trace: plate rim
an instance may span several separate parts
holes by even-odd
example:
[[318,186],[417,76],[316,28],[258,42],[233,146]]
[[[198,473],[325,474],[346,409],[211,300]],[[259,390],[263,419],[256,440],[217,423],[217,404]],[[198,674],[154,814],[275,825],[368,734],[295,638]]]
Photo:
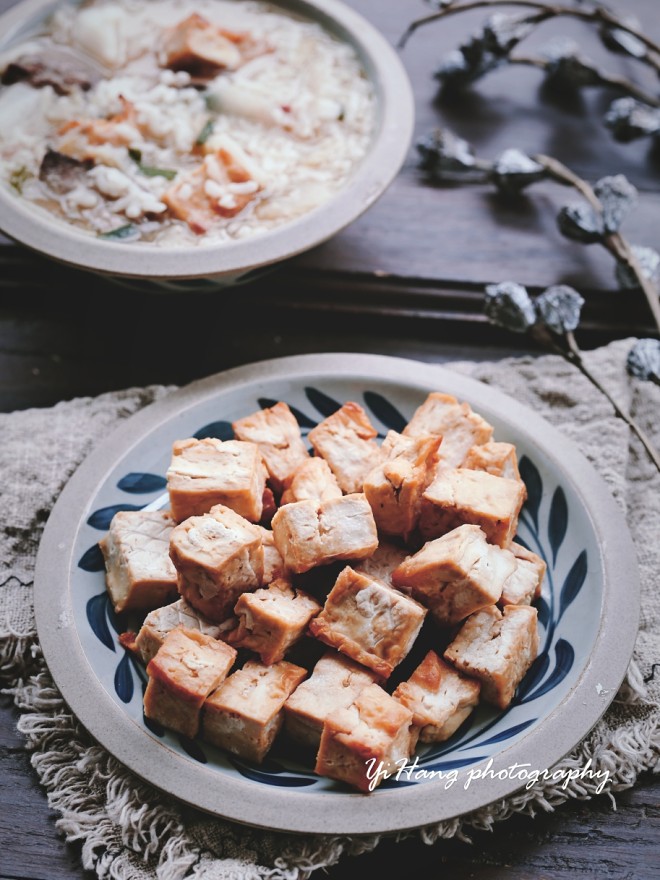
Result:
[[[72,475],[54,505],[40,542],[35,571],[34,598],[37,633],[48,668],[65,701],[89,733],[128,769],[159,790],[205,812],[251,826],[294,833],[355,834],[386,833],[433,824],[471,812],[523,788],[524,782],[498,778],[464,790],[460,784],[445,792],[441,779],[377,792],[373,795],[291,792],[213,773],[214,786],[208,786],[210,769],[179,757],[154,740],[120,709],[101,685],[84,652],[73,619],[70,584],[74,539],[93,498],[111,470],[149,433],[179,414],[216,396],[274,378],[308,382],[318,378],[361,378],[407,385],[424,392],[443,388],[475,406],[500,413],[536,446],[540,430],[544,436],[543,454],[566,477],[581,500],[596,535],[603,574],[603,601],[594,649],[570,691],[540,724],[491,759],[493,772],[542,754],[538,769],[551,768],[588,734],[613,700],[627,670],[638,631],[640,608],[640,584],[636,552],[626,520],[606,485],[575,444],[535,412],[498,389],[440,365],[385,355],[323,352],[260,361],[217,373],[178,389],[131,416],[93,450]],[[475,764],[474,769],[485,768],[487,760]]]

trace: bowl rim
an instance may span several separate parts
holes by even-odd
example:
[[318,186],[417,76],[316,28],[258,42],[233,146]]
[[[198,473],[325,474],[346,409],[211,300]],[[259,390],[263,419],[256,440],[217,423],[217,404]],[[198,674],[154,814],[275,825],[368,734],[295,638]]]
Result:
[[[396,51],[379,31],[360,14],[339,0],[269,0],[275,5],[318,22],[356,48],[374,86],[380,115],[370,148],[344,186],[324,204],[273,230],[246,239],[229,242],[163,247],[145,243],[102,240],[55,217],[13,194],[6,185],[0,187],[0,227],[4,233],[22,244],[67,264],[123,277],[167,279],[203,278],[248,272],[294,256],[322,243],[353,222],[382,195],[399,171],[408,153],[414,126],[414,97],[408,76]],[[72,0],[24,0],[0,16],[0,50],[11,43],[27,20],[50,14],[57,7]]]
[[513,764],[525,764],[532,755],[550,769],[588,734],[615,697],[628,666],[638,630],[640,611],[640,584],[635,548],[623,514],[603,480],[576,445],[537,413],[496,388],[441,366],[392,356],[346,353],[326,353],[294,356],[246,364],[186,385],[132,416],[90,454],[67,483],[53,509],[42,538],[35,571],[35,612],[40,643],[53,678],[73,711],[91,733],[125,766],[162,790],[202,810],[249,825],[299,833],[362,834],[395,832],[449,819],[479,809],[524,787],[524,781],[494,776],[487,787],[453,788],[446,793],[438,780],[402,789],[378,792],[373,798],[358,793],[317,795],[298,791],[292,799],[283,789],[264,790],[243,779],[224,779],[211,785],[205,766],[187,762],[182,773],[178,761],[163,760],[163,748],[150,740],[145,753],[143,735],[103,689],[95,689],[96,678],[76,633],[62,631],[74,625],[70,583],[74,562],[74,537],[92,498],[119,460],[160,426],[208,401],[276,379],[297,383],[328,378],[392,382],[425,392],[442,387],[480,409],[497,412],[533,445],[542,437],[544,457],[571,483],[586,512],[599,545],[603,597],[598,629],[592,652],[569,692],[542,722],[493,758],[475,763],[475,771],[491,767],[494,775]]

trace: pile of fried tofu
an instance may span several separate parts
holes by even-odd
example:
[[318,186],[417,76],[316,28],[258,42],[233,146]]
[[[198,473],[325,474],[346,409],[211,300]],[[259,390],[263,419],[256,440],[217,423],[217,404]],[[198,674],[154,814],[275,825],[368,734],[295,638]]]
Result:
[[[186,439],[175,442],[167,476],[170,510],[118,512],[102,542],[108,591],[117,612],[134,611],[142,622],[120,640],[147,665],[144,715],[185,736],[196,736],[249,762],[262,763],[280,732],[307,759],[314,757],[316,772],[365,792],[373,789],[373,765],[393,772],[411,758],[418,744],[447,741],[468,718],[481,700],[505,710],[538,652],[537,612],[532,603],[539,597],[546,567],[542,559],[514,541],[519,513],[527,495],[512,444],[493,441],[493,428],[467,404],[435,391],[419,407],[401,434],[389,430],[382,443],[362,406],[349,401],[309,432],[310,455],[293,412],[283,401],[232,423],[235,439]],[[425,639],[405,677],[398,669],[413,648],[424,624]],[[301,645],[314,643],[314,662],[301,663]]]

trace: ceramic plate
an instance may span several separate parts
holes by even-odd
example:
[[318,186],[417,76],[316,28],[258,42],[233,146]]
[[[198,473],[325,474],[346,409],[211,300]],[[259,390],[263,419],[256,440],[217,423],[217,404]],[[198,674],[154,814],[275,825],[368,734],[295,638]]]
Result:
[[[386,357],[335,354],[303,356],[261,363],[222,373],[182,389],[131,418],[93,452],[66,486],[47,524],[38,560],[35,594],[38,631],[47,662],[64,697],[86,728],[126,766],[162,790],[202,809],[238,821],[281,830],[333,833],[385,832],[435,822],[475,809],[521,788],[561,758],[590,730],[612,699],[624,675],[637,633],[639,607],[636,559],[625,522],[604,484],[578,450],[536,414],[489,387],[436,366]],[[199,740],[188,740],[143,719],[144,670],[117,642],[128,621],[116,618],[106,597],[102,558],[97,545],[116,511],[167,506],[164,477],[173,440],[190,436],[231,437],[231,421],[279,399],[288,402],[305,433],[347,399],[364,405],[382,436],[389,429],[400,430],[430,390],[441,390],[467,401],[495,427],[495,438],[516,444],[529,496],[520,519],[519,540],[548,561],[548,573],[538,605],[541,653],[521,684],[512,705],[504,712],[482,706],[448,742],[419,749],[414,770],[409,766],[370,795],[361,795],[314,775],[311,763],[299,763],[279,742],[261,767],[225,755]]]

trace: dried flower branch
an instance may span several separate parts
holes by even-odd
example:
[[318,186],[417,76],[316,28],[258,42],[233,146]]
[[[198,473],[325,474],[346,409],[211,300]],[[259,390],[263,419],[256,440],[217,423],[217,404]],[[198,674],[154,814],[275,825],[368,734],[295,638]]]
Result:
[[[518,283],[509,281],[487,286],[484,310],[490,322],[514,332],[528,332],[535,340],[562,357],[580,371],[606,398],[612,406],[617,417],[623,420],[639,438],[656,468],[660,471],[660,456],[654,447],[651,440],[638,423],[623,409],[589,369],[584,361],[573,332],[579,326],[580,314],[584,300],[577,291],[565,285],[556,285],[548,288],[533,301],[526,288]],[[660,385],[660,340],[639,340],[629,354],[627,363],[628,371],[639,378],[655,381]]]
[[600,70],[591,60],[582,55],[574,41],[559,39],[552,42],[541,57],[512,53],[518,44],[544,22],[560,16],[568,16],[597,25],[599,39],[610,51],[626,55],[651,67],[660,75],[660,46],[647,36],[635,20],[620,18],[603,6],[584,3],[574,6],[553,3],[549,0],[452,0],[442,3],[436,12],[412,22],[400,41],[402,47],[418,28],[460,12],[503,6],[521,7],[525,12],[494,13],[486,22],[481,31],[448,55],[434,74],[444,89],[456,90],[470,85],[489,73],[507,64],[535,67],[545,73],[547,82],[565,88],[578,89],[584,87],[603,86],[621,91],[627,96],[614,101],[605,117],[605,123],[616,139],[624,142],[660,132],[660,99],[627,78]]

